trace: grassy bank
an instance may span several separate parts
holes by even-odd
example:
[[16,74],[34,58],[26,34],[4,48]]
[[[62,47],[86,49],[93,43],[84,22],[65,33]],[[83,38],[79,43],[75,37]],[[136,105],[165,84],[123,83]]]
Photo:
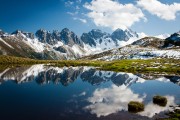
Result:
[[84,60],[78,61],[80,60],[74,61],[56,61],[58,62],[53,65],[57,66],[61,66],[59,67],[66,66],[92,66],[99,67],[99,69],[104,70],[110,71],[123,72],[140,73],[146,73],[150,72],[151,73],[153,72],[158,74],[159,73],[167,73],[176,74],[180,74],[180,60],[170,59],[151,59],[149,60],[127,60],[109,61],[82,61]]
[[117,61],[113,61],[102,67],[103,70],[110,70],[117,71],[134,72],[162,72],[160,73],[165,72],[176,73],[180,73],[180,60],[170,59],[152,59],[148,60],[125,60]]
[[29,64],[30,65],[35,64],[39,64],[44,63],[44,64],[48,63],[52,63],[53,62],[54,64],[55,60],[37,60],[28,58],[16,57],[12,56],[0,55],[0,64],[3,65],[18,64],[20,65],[25,64],[25,65]]
[[112,71],[121,72],[131,72],[133,73],[138,72],[138,73],[147,72],[145,73],[152,72],[162,73],[164,72],[169,73],[180,74],[180,60],[172,59],[158,59],[140,60],[127,60],[109,61],[99,61],[81,60],[36,60],[27,58],[23,58],[8,56],[0,56],[0,64],[3,65],[14,65],[12,64],[21,65],[42,64],[47,64],[49,63],[54,66],[60,66],[58,67],[69,66],[90,66],[99,67],[99,69]]

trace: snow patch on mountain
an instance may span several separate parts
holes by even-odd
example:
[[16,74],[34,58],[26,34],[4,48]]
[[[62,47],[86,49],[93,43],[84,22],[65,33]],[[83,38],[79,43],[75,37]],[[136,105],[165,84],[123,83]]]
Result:
[[104,60],[109,61],[123,59],[143,59],[160,58],[171,58],[180,59],[180,49],[178,49],[162,50],[150,47],[141,47],[133,45],[129,45],[131,46],[126,46],[119,49],[115,49],[110,51],[109,54],[105,55],[101,57],[96,58],[96,60]]
[[82,48],[79,46],[75,44],[72,46],[72,51],[73,49],[74,53],[80,56],[86,55],[87,52]]
[[93,45],[91,46],[87,44],[84,44],[84,47],[85,49],[91,51],[88,53],[92,54],[99,53],[103,51],[112,49],[113,48],[117,48],[118,47],[114,42],[112,39],[108,38],[104,39],[101,39],[102,42],[100,44],[99,40],[100,42],[100,39],[96,39],[95,42],[96,45]]
[[38,39],[34,38],[36,39],[33,39],[27,38],[24,42],[32,48],[37,52],[42,52],[46,49],[45,48],[46,45],[38,41]]

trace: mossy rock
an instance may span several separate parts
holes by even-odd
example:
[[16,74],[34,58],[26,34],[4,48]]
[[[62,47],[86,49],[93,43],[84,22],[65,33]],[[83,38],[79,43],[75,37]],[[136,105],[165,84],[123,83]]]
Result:
[[128,105],[128,111],[131,112],[135,113],[140,112],[144,110],[144,104],[136,101],[130,101]]
[[165,107],[167,103],[167,98],[162,96],[156,95],[158,96],[154,96],[153,99],[153,103],[161,106]]

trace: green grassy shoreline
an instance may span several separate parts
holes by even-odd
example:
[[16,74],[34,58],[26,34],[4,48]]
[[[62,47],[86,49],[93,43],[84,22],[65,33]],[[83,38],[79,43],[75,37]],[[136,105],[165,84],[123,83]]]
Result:
[[139,60],[125,60],[107,61],[100,61],[82,60],[37,60],[26,58],[16,57],[10,56],[6,56],[2,55],[4,56],[0,56],[0,64],[1,66],[5,66],[9,65],[14,66],[31,65],[36,64],[49,64],[55,66],[61,67],[66,66],[89,66],[98,67],[98,69],[110,71],[121,72],[142,73],[146,73],[150,72],[159,73],[167,73],[180,74],[180,60],[172,59],[157,59]]

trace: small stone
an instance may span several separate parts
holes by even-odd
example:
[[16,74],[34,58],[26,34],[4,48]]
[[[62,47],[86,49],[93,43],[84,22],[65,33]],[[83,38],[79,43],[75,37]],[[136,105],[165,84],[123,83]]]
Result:
[[131,112],[135,113],[140,112],[144,110],[144,104],[136,101],[130,101],[128,105],[128,111]]
[[165,107],[167,103],[167,98],[162,96],[156,95],[158,96],[154,96],[153,99],[153,103],[161,106]]

